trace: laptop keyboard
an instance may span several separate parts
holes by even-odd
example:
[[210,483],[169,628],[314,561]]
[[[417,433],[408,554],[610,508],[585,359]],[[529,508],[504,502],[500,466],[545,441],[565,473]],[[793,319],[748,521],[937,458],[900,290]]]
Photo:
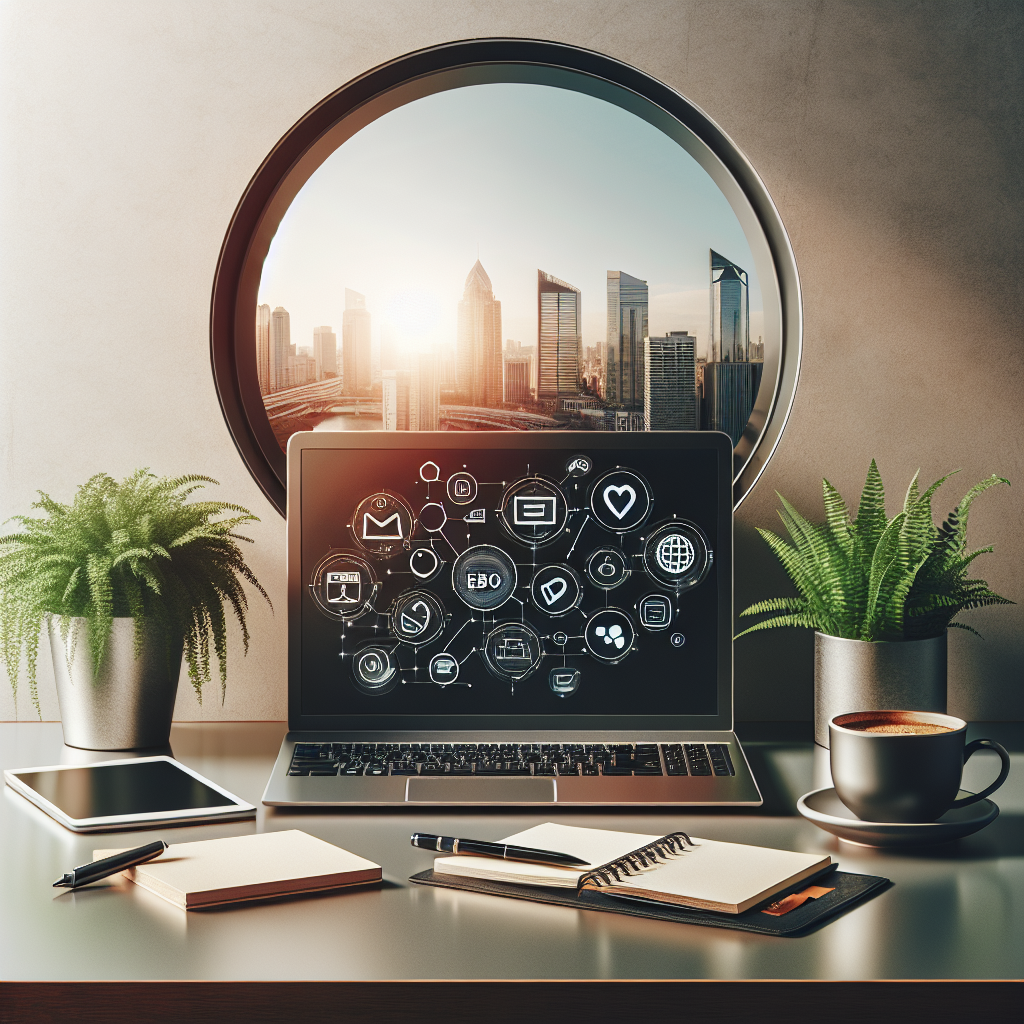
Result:
[[288,776],[537,776],[733,776],[735,772],[727,744],[678,743],[666,744],[536,744],[514,743],[416,744],[307,742],[296,744]]

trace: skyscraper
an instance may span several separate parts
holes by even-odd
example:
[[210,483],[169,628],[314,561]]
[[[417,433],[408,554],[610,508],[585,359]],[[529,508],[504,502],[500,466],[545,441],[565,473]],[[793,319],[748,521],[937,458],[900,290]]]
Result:
[[337,376],[337,337],[330,326],[322,326],[313,328],[313,356],[315,360],[315,379],[320,380]]
[[440,370],[438,357],[431,353],[412,356],[411,369],[385,370],[382,374],[382,407],[383,429],[388,431],[409,430],[438,430],[440,421]]
[[473,406],[493,407],[501,404],[502,396],[501,303],[494,297],[491,282],[478,259],[466,278],[463,300],[459,302],[456,354],[457,390],[464,401]]
[[708,362],[704,370],[704,398],[707,429],[724,431],[731,437],[734,446],[738,443],[749,418],[755,402],[763,371],[763,363],[745,362]]
[[279,391],[289,386],[288,373],[288,361],[291,354],[290,329],[290,316],[287,310],[279,306],[274,309],[270,317],[269,334],[269,391]]
[[709,362],[744,362],[749,360],[750,341],[749,336],[749,281],[747,272],[713,250],[709,250],[710,260],[711,353]]
[[580,366],[582,353],[581,294],[580,289],[538,269],[538,399],[551,399],[563,395],[579,394],[580,388]]
[[504,355],[504,388],[503,399],[505,403],[521,405],[531,401],[532,360],[529,355],[515,353]]
[[257,309],[255,333],[258,383],[259,382],[260,394],[265,395],[271,391],[270,378],[270,329],[271,309],[268,304],[260,304]]
[[746,271],[711,249],[709,255],[710,283],[710,355],[704,370],[703,385],[705,428],[729,433],[735,447],[741,437],[755,403],[764,363],[750,363],[749,314],[749,279]]
[[354,395],[368,392],[371,384],[371,319],[366,307],[365,296],[346,287],[345,292],[345,310],[343,314],[343,386],[345,394]]
[[644,340],[648,334],[648,287],[646,282],[619,271],[607,271],[607,348],[605,397],[608,401],[620,404],[625,409],[642,411],[645,382],[644,365]]
[[407,370],[388,370],[382,372],[382,410],[383,430],[388,431],[409,430],[409,389],[411,373]]
[[671,332],[663,337],[648,337],[645,342],[644,424],[646,430],[694,430],[698,428],[696,385],[695,378],[695,350],[696,338],[684,332]]

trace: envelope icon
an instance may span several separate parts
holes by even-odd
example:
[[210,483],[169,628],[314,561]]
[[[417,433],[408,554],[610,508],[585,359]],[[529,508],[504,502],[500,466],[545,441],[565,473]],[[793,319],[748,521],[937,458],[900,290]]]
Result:
[[403,540],[403,535],[400,515],[397,511],[382,520],[378,520],[369,512],[364,513],[362,537],[365,540]]

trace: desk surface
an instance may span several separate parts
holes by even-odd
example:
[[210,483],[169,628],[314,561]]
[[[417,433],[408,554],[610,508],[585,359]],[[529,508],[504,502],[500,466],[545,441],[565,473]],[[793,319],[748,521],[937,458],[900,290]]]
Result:
[[[307,980],[342,981],[408,979],[1007,979],[1024,975],[1024,755],[1016,753],[1010,778],[995,798],[1003,811],[992,827],[959,843],[914,853],[885,853],[840,843],[794,814],[795,799],[813,786],[811,742],[775,737],[743,742],[767,800],[760,811],[599,813],[549,812],[293,812],[261,807],[256,821],[128,833],[124,836],[75,836],[5,786],[0,808],[0,980]],[[843,870],[888,876],[896,885],[806,938],[786,939],[569,909],[411,885],[407,876],[430,865],[431,856],[408,845],[411,831],[499,838],[545,820],[657,834],[681,828],[700,837],[831,854]],[[382,864],[383,888],[185,913],[128,882],[105,883],[74,893],[54,891],[50,883],[71,866],[88,861],[95,846],[139,845],[161,836],[172,843],[292,828],[301,829]],[[176,724],[170,740],[175,757],[251,802],[258,803],[285,729],[281,723]],[[66,749],[57,724],[1,724],[0,759],[4,768],[100,760],[112,755]],[[978,755],[969,763],[964,788],[975,789],[996,774],[996,759]],[[1022,749],[1020,727],[984,725],[972,729]]]

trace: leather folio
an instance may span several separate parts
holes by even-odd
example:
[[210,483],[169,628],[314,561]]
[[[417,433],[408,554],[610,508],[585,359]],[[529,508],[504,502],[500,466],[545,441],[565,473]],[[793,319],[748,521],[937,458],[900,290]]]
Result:
[[[438,873],[429,869],[409,877],[413,883],[520,899],[581,909],[598,910],[651,919],[733,929],[767,935],[794,937],[810,933],[853,905],[878,893],[892,884],[887,878],[836,871],[815,878],[815,882],[833,888],[817,898],[809,899],[781,916],[771,916],[763,912],[764,907],[781,901],[787,893],[779,893],[759,906],[735,915],[616,897],[592,890],[575,891],[548,887],[520,885]],[[791,887],[796,894],[808,886],[805,881]]]

